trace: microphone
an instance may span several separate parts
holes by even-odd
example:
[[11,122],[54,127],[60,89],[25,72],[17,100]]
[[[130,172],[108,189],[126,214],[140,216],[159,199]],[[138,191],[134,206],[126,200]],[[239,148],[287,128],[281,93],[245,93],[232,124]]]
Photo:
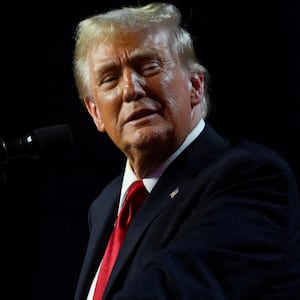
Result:
[[32,159],[36,159],[42,157],[51,157],[61,155],[71,151],[73,147],[73,138],[72,133],[70,127],[66,124],[61,124],[57,125],[47,127],[38,128],[27,134],[25,136],[13,139],[7,142],[0,138],[0,163],[6,163],[12,160],[26,158]]

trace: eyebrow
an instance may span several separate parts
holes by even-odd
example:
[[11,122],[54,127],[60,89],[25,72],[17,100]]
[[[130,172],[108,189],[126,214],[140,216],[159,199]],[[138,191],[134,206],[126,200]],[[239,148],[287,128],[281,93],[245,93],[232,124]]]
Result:
[[158,57],[158,52],[152,49],[137,49],[131,53],[130,56],[130,57],[134,59],[136,58],[139,59],[137,58],[152,57]]
[[[130,60],[138,60],[140,59],[153,57],[154,58],[158,58],[158,52],[152,49],[139,49],[139,48],[135,50],[129,55]],[[112,70],[118,68],[118,64],[117,64],[114,62],[104,62],[97,66],[97,69],[94,70],[94,73],[98,75],[102,73],[104,73],[109,70]]]

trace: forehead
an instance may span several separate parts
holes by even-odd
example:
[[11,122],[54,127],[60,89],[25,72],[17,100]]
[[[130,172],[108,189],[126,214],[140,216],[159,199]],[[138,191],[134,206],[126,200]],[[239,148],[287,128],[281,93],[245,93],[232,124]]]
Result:
[[170,52],[169,41],[169,36],[166,31],[160,30],[161,31],[146,30],[144,31],[132,31],[124,33],[125,32],[116,33],[107,35],[104,39],[97,41],[92,49],[90,54],[93,59],[99,63],[101,62],[105,62],[124,57],[129,57],[127,58],[144,55],[146,56],[153,55],[166,55]]

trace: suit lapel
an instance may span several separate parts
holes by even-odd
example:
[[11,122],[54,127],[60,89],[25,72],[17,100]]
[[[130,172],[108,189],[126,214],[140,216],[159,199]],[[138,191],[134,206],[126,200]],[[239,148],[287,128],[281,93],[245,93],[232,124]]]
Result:
[[119,274],[123,268],[130,256],[149,227],[155,218],[165,209],[172,199],[171,195],[172,193],[173,198],[177,196],[180,197],[180,193],[175,191],[177,190],[179,191],[181,187],[174,185],[174,180],[167,178],[161,182],[160,182],[159,186],[155,187],[151,193],[145,201],[134,218],[127,232],[122,244],[120,251],[108,282],[105,294],[108,294]]

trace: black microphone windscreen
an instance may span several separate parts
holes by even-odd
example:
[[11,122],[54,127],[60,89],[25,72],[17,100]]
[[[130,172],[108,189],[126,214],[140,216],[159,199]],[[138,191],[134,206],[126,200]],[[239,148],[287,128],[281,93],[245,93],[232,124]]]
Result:
[[46,156],[48,157],[63,154],[69,152],[73,149],[73,138],[72,133],[70,128],[66,123],[57,125],[41,128],[36,129],[32,131],[32,135],[34,139],[35,144],[37,153],[35,153],[39,156]]

